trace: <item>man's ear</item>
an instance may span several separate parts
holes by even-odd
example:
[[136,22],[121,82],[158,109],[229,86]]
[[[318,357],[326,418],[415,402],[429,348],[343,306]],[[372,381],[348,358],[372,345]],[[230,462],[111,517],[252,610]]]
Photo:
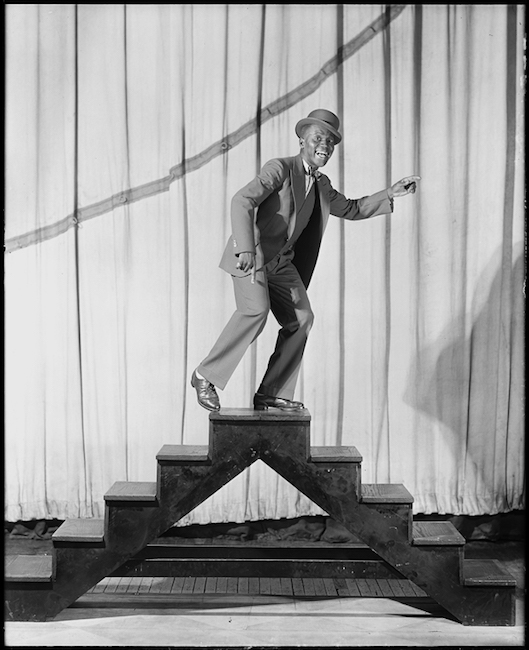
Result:
[[300,147],[303,147],[304,145],[304,140],[302,139],[300,139],[299,142]]

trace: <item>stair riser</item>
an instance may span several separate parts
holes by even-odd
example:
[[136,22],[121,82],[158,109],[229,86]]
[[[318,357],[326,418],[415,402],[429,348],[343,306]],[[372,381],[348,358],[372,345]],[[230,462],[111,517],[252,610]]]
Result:
[[250,422],[242,428],[240,424],[227,421],[210,421],[210,441],[211,458],[214,463],[225,460],[237,464],[242,451],[247,450],[256,459],[264,456],[267,451],[280,450],[280,453],[307,461],[310,454],[309,422],[283,421],[264,420]]
[[313,463],[312,466],[316,471],[319,477],[318,483],[328,497],[333,499],[342,497],[354,493],[357,499],[361,492],[361,468],[360,464],[354,463]]
[[[415,553],[421,553],[425,556],[421,562],[419,559],[419,566],[423,567],[435,564],[437,568],[442,567],[444,577],[451,576],[457,584],[461,584],[463,573],[464,549],[458,546],[434,546],[414,546]],[[429,578],[430,576],[427,571],[423,570]],[[418,584],[417,580],[413,581]]]
[[464,625],[499,626],[511,626],[515,625],[515,587],[489,587],[485,588],[481,587],[468,587],[466,591],[468,592],[466,600],[460,608],[458,618]]
[[259,560],[254,561],[216,560],[187,560],[152,559],[148,560],[132,560],[125,563],[114,572],[111,576],[142,577],[186,577],[190,576],[199,577],[258,577],[267,578],[271,577],[306,578],[361,578],[396,579],[403,578],[400,574],[385,563],[378,561],[363,561],[336,563],[331,561],[327,562],[280,561],[276,560],[267,561]]
[[165,530],[161,528],[161,512],[159,508],[151,506],[143,506],[138,504],[122,503],[115,502],[111,504],[107,503],[105,510],[105,544],[108,549],[126,557],[136,553]]
[[202,465],[182,466],[181,462],[173,463],[159,460],[157,469],[158,501],[165,508],[175,513],[174,523],[190,512],[222,486],[227,472],[230,480],[239,474],[246,467],[241,467],[233,463],[220,467],[216,465]]

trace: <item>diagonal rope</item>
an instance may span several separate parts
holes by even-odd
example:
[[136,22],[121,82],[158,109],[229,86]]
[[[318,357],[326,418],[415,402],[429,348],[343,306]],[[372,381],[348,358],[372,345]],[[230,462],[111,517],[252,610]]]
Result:
[[239,144],[257,132],[258,126],[284,112],[312,94],[332,75],[336,72],[343,63],[357,52],[396,19],[408,5],[390,5],[386,11],[356,36],[339,48],[337,54],[326,62],[317,73],[296,88],[264,107],[259,116],[247,122],[221,140],[214,143],[199,153],[170,168],[168,175],[145,184],[124,190],[108,198],[79,209],[62,219],[51,224],[5,240],[5,249],[7,253],[51,239],[60,235],[83,222],[112,211],[118,207],[151,197],[169,190],[171,184],[189,172],[195,171]]

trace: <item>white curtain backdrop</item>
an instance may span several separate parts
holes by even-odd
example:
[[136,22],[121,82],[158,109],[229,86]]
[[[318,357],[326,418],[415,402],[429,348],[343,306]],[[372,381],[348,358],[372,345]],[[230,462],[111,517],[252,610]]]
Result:
[[[363,456],[363,482],[404,483],[414,497],[415,513],[492,514],[524,508],[524,130],[524,5],[124,5],[10,4],[6,5],[5,418],[5,520],[104,516],[104,494],[116,480],[156,481],[156,454],[163,444],[208,444],[208,419],[189,384],[191,372],[205,356],[234,309],[231,279],[217,267],[230,229],[230,198],[270,158],[298,153],[294,124],[317,107],[340,114],[344,138],[325,170],[337,188],[353,199],[380,190],[407,174],[422,176],[418,193],[395,201],[395,213],[354,224],[331,218],[309,294],[317,318],[308,342],[297,395],[312,413],[312,445],[355,445]],[[184,519],[179,524],[253,520],[319,514],[323,512],[259,461]],[[248,407],[275,344],[277,325],[272,317],[220,397],[224,407]]]

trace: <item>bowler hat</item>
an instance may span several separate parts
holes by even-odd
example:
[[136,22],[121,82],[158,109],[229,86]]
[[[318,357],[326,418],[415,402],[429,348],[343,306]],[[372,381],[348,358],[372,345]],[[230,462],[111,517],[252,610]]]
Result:
[[314,124],[321,126],[329,130],[334,135],[336,140],[335,144],[338,144],[342,138],[341,134],[339,133],[340,121],[338,117],[330,111],[323,109],[317,109],[309,113],[308,117],[301,120],[296,124],[295,131],[299,138],[301,135],[301,131],[304,126]]

